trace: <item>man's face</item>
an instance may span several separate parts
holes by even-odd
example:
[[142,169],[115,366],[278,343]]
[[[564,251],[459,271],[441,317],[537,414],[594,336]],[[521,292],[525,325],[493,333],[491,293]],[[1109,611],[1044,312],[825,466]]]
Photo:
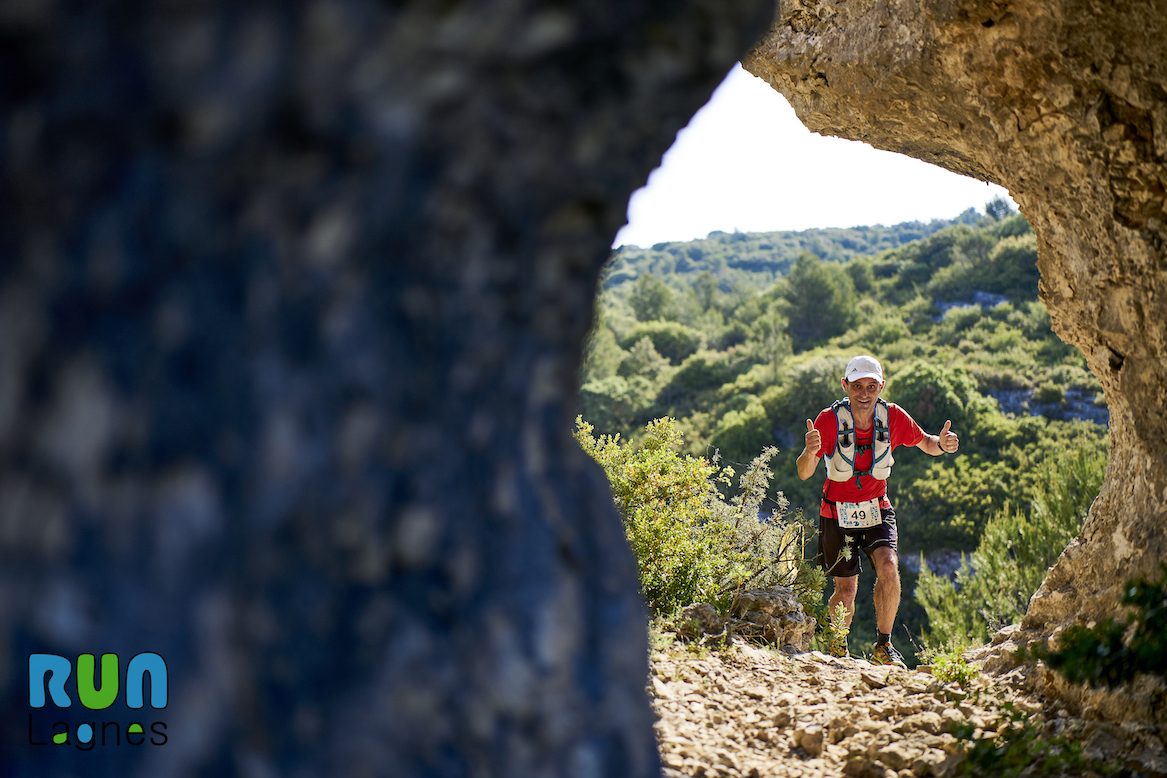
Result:
[[842,380],[842,386],[853,408],[865,414],[874,408],[874,404],[881,394],[884,384],[873,378],[868,377],[852,381]]

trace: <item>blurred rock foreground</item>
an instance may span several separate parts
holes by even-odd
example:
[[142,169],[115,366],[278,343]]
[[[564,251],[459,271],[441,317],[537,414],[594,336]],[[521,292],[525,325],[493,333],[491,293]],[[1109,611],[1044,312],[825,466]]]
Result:
[[[645,683],[647,643],[632,561],[601,476],[570,440],[577,375],[596,280],[628,201],[684,123],[765,30],[774,4],[752,0],[563,4],[550,2],[230,4],[115,3],[66,5],[24,0],[0,5],[0,457],[0,688],[5,716],[0,773],[14,775],[655,775],[659,768]],[[1161,517],[1167,421],[1156,409],[1167,347],[1165,13],[1154,4],[1046,2],[796,2],[780,3],[775,26],[745,63],[787,95],[811,129],[861,139],[1007,185],[1040,238],[1043,294],[1058,332],[1081,348],[1107,391],[1114,447],[1107,482],[1085,528],[1036,597],[1017,642],[1113,610],[1124,576],[1151,573],[1167,549]],[[166,745],[102,746],[94,752],[28,743],[27,654],[144,651],[165,656],[170,682]],[[1162,688],[1149,683],[1125,705],[1108,696],[1089,700],[1055,683],[1052,690],[1101,714],[1162,723]],[[102,717],[73,707],[58,715],[71,728]]]
[[[632,560],[602,475],[570,438],[580,354],[592,313],[594,285],[632,193],[727,71],[764,29],[772,9],[762,1],[568,4],[538,2],[229,4],[115,3],[70,5],[32,0],[0,6],[0,204],[0,620],[0,688],[5,716],[0,775],[234,775],[649,776],[659,772],[648,699],[645,621]],[[28,744],[28,653],[159,652],[168,664],[167,744],[78,749]],[[74,729],[98,714],[72,708],[58,716]]]

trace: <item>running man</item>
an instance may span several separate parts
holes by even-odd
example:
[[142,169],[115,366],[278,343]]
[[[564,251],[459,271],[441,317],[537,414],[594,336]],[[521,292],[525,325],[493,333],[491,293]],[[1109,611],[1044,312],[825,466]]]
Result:
[[895,512],[887,497],[887,479],[894,461],[892,453],[897,446],[913,446],[932,456],[955,453],[959,446],[958,435],[951,430],[951,420],[946,420],[938,436],[926,433],[905,410],[880,398],[885,385],[882,366],[873,356],[861,355],[849,360],[840,384],[847,397],[820,412],[814,422],[807,418],[804,448],[797,460],[797,473],[803,481],[813,476],[820,460],[826,458],[827,477],[824,486],[819,519],[818,562],[833,579],[834,590],[828,602],[832,613],[839,602],[845,606],[848,627],[853,619],[860,559],[854,547],[858,546],[873,564],[877,579],[874,591],[877,635],[871,658],[872,663],[904,665],[903,658],[891,643],[891,635],[901,596],[897,549],[898,538]]

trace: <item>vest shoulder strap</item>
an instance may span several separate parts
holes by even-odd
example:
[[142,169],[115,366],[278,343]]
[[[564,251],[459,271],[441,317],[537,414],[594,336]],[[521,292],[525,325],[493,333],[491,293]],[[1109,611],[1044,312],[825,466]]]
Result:
[[873,426],[876,434],[873,438],[873,444],[877,438],[883,442],[890,442],[890,417],[889,406],[887,402],[880,397],[876,404]]
[[838,423],[841,420],[846,421],[849,427],[854,427],[854,420],[849,401],[845,399],[833,401],[831,409]]

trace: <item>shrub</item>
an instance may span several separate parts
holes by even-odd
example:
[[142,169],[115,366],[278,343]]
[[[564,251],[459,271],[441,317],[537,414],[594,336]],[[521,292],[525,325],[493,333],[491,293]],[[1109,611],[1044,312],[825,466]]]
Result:
[[672,376],[668,384],[662,389],[661,396],[662,401],[673,402],[679,399],[689,398],[731,382],[749,365],[732,352],[721,352],[701,350],[685,359]]
[[674,419],[660,418],[646,425],[642,439],[634,444],[623,442],[618,435],[594,437],[592,426],[578,417],[575,436],[580,445],[605,471],[630,544],[637,560],[642,591],[652,613],[667,617],[694,602],[707,602],[726,613],[735,592],[747,587],[766,587],[778,584],[792,586],[801,599],[821,598],[821,585],[817,592],[808,589],[816,582],[803,560],[807,534],[804,526],[784,521],[785,502],[779,493],[776,508],[765,521],[758,519],[771,474],[767,463],[776,451],[772,447],[762,452],[742,474],[738,494],[727,500],[719,489],[728,489],[735,474],[732,469],[701,457],[682,455],[683,438]]
[[643,338],[648,338],[658,352],[673,364],[678,364],[701,348],[704,342],[704,336],[700,331],[672,321],[649,321],[634,326],[624,340],[622,346],[628,349]]
[[902,367],[891,380],[887,394],[922,425],[940,427],[945,420],[952,420],[954,430],[967,433],[976,427],[979,417],[993,410],[993,402],[978,392],[975,379],[967,370],[927,361],[918,361]]
[[954,648],[943,651],[934,649],[924,651],[921,658],[928,662],[931,666],[933,676],[944,683],[955,683],[966,689],[979,674],[979,668],[969,665],[960,648]]
[[653,399],[653,388],[650,380],[642,376],[633,376],[627,379],[620,376],[610,377],[586,383],[580,389],[580,407],[595,423],[599,429],[612,432],[626,429],[635,424],[639,411]]
[[876,352],[886,355],[886,348],[890,345],[911,337],[911,333],[901,313],[884,310],[880,310],[869,315],[861,315],[856,327],[831,342],[833,346],[859,352]]
[[584,363],[581,378],[582,383],[592,380],[600,380],[615,375],[626,354],[619,346],[615,335],[611,328],[600,322],[591,332],[586,343]]
[[640,338],[632,343],[626,355],[618,367],[617,374],[623,377],[641,376],[653,382],[657,381],[660,377],[667,374],[669,369],[669,361],[658,352],[651,339],[646,336]]
[[1064,389],[1059,385],[1052,383],[1044,383],[1037,387],[1033,395],[1033,401],[1040,404],[1047,405],[1061,405],[1065,403],[1065,396]]
[[812,649],[835,655],[839,654],[847,648],[847,638],[850,630],[847,623],[845,606],[841,603],[836,603],[835,609],[831,611],[819,602],[814,610],[820,628],[812,640]]
[[[913,517],[917,523],[912,541],[921,547],[963,549],[974,547],[988,517],[1012,496],[1017,494],[1016,465],[1007,461],[995,461],[970,451],[951,458],[903,457],[897,460],[897,465],[904,480],[897,494],[897,502],[904,515]],[[963,448],[974,448],[964,430],[954,426],[953,430],[961,436]]]
[[725,413],[717,423],[712,436],[712,444],[727,457],[734,461],[766,446],[772,439],[764,407],[756,397],[749,396],[746,407],[740,410],[731,410]]
[[1041,486],[1027,513],[1007,507],[990,518],[970,562],[963,562],[954,582],[934,574],[923,564],[915,595],[927,611],[929,626],[922,638],[932,647],[961,647],[985,641],[989,631],[1014,621],[1023,614],[1032,595],[1057,557],[1079,531],[1089,507],[1100,488],[1105,467],[1105,450],[1079,450],[1075,455],[1048,461],[1042,468]]

